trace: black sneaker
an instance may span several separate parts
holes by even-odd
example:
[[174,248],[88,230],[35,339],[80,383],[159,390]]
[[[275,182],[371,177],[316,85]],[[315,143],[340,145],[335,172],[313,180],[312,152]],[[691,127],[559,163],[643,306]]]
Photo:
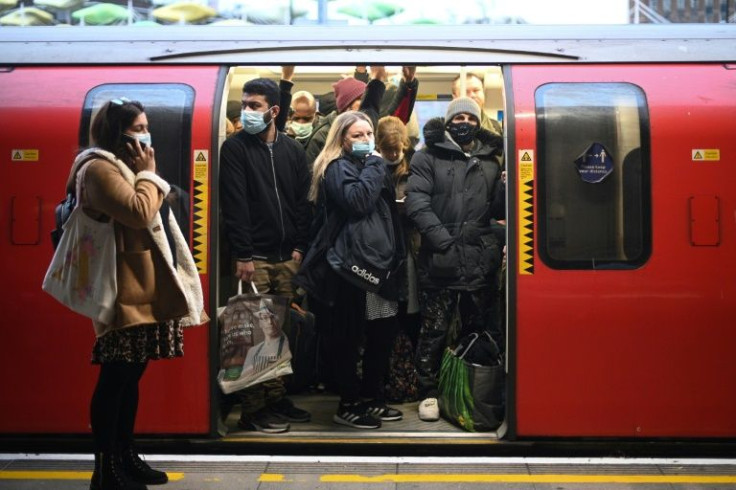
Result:
[[249,415],[242,414],[237,426],[246,431],[258,431],[266,433],[282,433],[288,431],[290,427],[288,423],[278,420],[265,409]]
[[361,403],[353,403],[355,404],[346,405],[340,404],[337,412],[333,417],[333,422],[339,424],[360,429],[377,429],[381,427],[381,421],[366,412],[366,405]]
[[383,421],[397,421],[403,419],[403,413],[400,411],[389,406],[382,402],[374,400],[366,403],[366,410],[368,414]]
[[299,423],[309,422],[311,419],[311,414],[305,410],[296,407],[290,399],[286,398],[282,398],[282,399],[272,404],[268,407],[272,414],[278,418],[285,421]]

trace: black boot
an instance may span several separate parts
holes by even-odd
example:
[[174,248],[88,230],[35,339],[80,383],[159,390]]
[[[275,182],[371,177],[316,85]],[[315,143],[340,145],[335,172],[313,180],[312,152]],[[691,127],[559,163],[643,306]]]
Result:
[[146,486],[127,478],[117,457],[112,453],[95,453],[95,465],[90,486],[90,490],[146,490]]
[[131,445],[120,451],[120,458],[125,475],[131,480],[142,484],[155,485],[164,484],[168,482],[168,475],[164,472],[152,469],[135,451]]

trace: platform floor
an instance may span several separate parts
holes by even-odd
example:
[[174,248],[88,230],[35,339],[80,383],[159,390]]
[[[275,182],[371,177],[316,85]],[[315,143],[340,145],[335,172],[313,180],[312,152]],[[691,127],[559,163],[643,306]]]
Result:
[[[726,489],[736,488],[736,460],[638,459],[603,458],[407,458],[244,456],[202,456],[148,455],[147,459],[152,466],[167,471],[171,480],[167,485],[158,488],[170,490],[235,489],[266,489],[279,488],[302,489],[387,489],[452,488],[457,489],[486,488],[537,490],[590,489]],[[65,490],[88,488],[93,464],[91,455],[27,454],[0,454],[0,489],[22,490],[43,488]]]

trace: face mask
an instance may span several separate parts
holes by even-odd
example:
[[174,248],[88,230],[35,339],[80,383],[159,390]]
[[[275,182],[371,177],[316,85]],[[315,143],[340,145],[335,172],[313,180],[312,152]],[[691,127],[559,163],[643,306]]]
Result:
[[373,140],[368,142],[356,142],[352,143],[352,149],[351,154],[358,158],[363,158],[374,151],[375,146]]
[[150,147],[152,143],[152,138],[150,133],[139,133],[127,134],[126,132],[126,136],[128,136],[137,139],[141,146],[142,147],[148,146]]
[[472,125],[466,122],[461,123],[449,123],[447,126],[447,130],[450,134],[453,140],[460,145],[464,145],[470,143],[474,138],[479,128],[478,125]]
[[249,111],[243,110],[241,113],[241,122],[245,131],[253,135],[258,134],[264,131],[272,120],[270,117],[266,120],[266,113],[270,114],[270,111],[263,112],[255,111]]
[[390,162],[393,163],[391,164],[397,165],[401,163],[403,161],[404,157],[404,153],[402,151],[398,156],[396,160]]
[[291,122],[290,126],[294,134],[297,139],[302,139],[308,137],[312,132],[313,127],[311,123],[303,123]]

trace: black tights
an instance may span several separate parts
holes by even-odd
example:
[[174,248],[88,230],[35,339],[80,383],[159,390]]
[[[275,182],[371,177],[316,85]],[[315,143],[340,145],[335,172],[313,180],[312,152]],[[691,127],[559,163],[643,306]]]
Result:
[[109,362],[101,364],[100,372],[97,384],[91,400],[91,422],[95,452],[109,452],[117,448],[124,448],[132,444],[139,394],[139,383],[148,363]]

